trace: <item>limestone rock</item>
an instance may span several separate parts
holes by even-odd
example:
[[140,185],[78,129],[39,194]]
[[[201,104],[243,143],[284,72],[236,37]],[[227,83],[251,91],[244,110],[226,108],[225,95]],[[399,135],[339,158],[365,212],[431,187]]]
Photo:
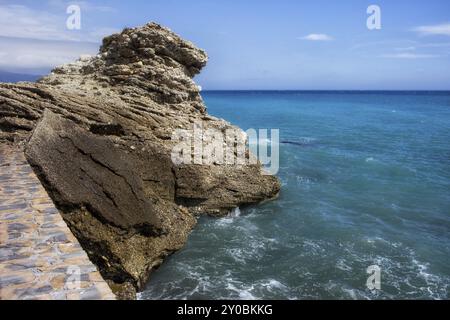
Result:
[[199,214],[224,215],[237,206],[257,203],[275,197],[281,188],[277,177],[261,175],[261,165],[246,165],[238,168],[225,165],[174,165],[170,157],[174,142],[170,140],[175,129],[190,129],[194,122],[201,121],[205,129],[212,128],[223,131],[234,127],[227,122],[208,115],[197,86],[192,79],[207,63],[207,54],[167,29],[152,23],[138,28],[129,28],[105,38],[98,55],[91,57],[85,56],[75,62],[55,68],[52,73],[35,83],[0,84],[0,141],[24,146],[27,158],[78,240],[113,288],[129,291],[130,287],[140,290],[148,279],[150,272],[160,264],[166,256],[182,247]]

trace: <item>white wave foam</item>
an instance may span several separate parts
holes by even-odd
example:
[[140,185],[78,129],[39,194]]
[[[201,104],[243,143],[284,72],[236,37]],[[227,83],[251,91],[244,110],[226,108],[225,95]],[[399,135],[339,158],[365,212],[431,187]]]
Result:
[[273,289],[285,289],[288,287],[286,286],[277,280],[273,279],[269,279],[269,280],[262,283],[261,282],[261,286],[266,288],[270,291],[273,291]]
[[339,259],[336,264],[336,268],[337,268],[343,271],[352,271],[352,267],[346,264],[345,260],[343,259]]
[[237,207],[231,211],[229,215],[229,216],[234,217],[239,217],[241,215],[241,211],[239,207]]
[[241,216],[241,211],[239,207],[237,207],[229,212],[228,215],[222,218],[219,218],[215,220],[214,224],[219,227],[226,227],[234,222],[235,218],[237,218]]
[[244,290],[239,292],[239,297],[244,300],[256,300],[257,298],[248,291],[246,290]]
[[240,299],[245,300],[256,300],[257,298],[250,292],[254,289],[253,285],[251,285],[245,288],[238,288],[234,285],[237,284],[243,284],[237,282],[232,279],[228,279],[227,289],[234,292],[238,293]]

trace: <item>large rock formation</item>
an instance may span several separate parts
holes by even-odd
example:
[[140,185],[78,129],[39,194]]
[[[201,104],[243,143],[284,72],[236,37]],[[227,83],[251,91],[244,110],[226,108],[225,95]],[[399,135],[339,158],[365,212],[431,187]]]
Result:
[[127,29],[104,39],[98,55],[94,57],[82,57],[79,61],[59,67],[36,83],[0,84],[0,140],[24,146],[27,157],[69,226],[102,274],[117,292],[128,292],[142,288],[152,270],[159,265],[166,256],[182,247],[199,214],[224,215],[237,206],[256,203],[276,196],[281,188],[277,178],[262,174],[260,165],[233,166],[220,164],[206,165],[174,165],[170,155],[175,142],[170,139],[175,129],[191,129],[194,123],[201,121],[205,129],[212,128],[223,131],[234,127],[225,121],[208,115],[197,86],[192,79],[208,61],[204,52],[167,29],[152,23],[139,28]]

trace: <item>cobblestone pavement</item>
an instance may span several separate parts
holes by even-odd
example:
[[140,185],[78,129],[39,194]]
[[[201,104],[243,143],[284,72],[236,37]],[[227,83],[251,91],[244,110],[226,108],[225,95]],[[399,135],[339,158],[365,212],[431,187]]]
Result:
[[114,295],[67,226],[38,179],[27,162],[22,151],[10,146],[0,144],[0,300],[6,299],[115,299]]

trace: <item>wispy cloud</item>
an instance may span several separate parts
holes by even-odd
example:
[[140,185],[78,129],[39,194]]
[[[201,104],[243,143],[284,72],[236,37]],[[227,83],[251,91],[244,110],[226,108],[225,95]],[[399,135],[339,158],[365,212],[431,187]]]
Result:
[[326,34],[310,34],[303,37],[298,38],[302,40],[315,41],[330,41],[334,39],[330,36]]
[[54,41],[31,41],[27,39],[19,39],[0,37],[0,41],[5,44],[0,50],[0,68],[12,67],[29,68],[49,68],[64,63],[72,61],[77,58],[82,54],[94,54],[98,51],[98,46],[92,43],[78,42]]
[[403,53],[385,54],[381,55],[382,58],[402,59],[420,59],[435,58],[439,57],[439,55],[429,54],[421,54],[406,52],[401,52]]
[[432,25],[425,26],[421,26],[414,28],[413,27],[413,31],[417,32],[421,35],[441,35],[450,36],[450,23],[442,23],[444,24]]
[[48,0],[47,2],[49,6],[60,9],[65,9],[69,5],[79,5],[83,11],[94,12],[101,12],[106,13],[117,12],[117,9],[109,6],[99,5],[97,5],[91,2],[85,1],[77,1],[55,0]]
[[[104,36],[120,31],[112,28],[95,26],[74,31],[66,29],[66,22],[67,16],[64,10],[47,11],[36,9],[23,5],[0,4],[0,20],[2,24],[0,31],[0,69],[14,72],[19,70],[27,73],[33,70],[48,70],[58,65],[72,61],[84,54],[94,54],[98,52],[99,43]],[[105,12],[112,10],[108,7],[101,7],[85,2],[69,2],[76,3],[86,10]],[[68,2],[57,0],[50,0],[46,5],[55,8],[60,5],[60,9],[66,7]],[[51,12],[61,12],[57,14]]]
[[393,49],[396,51],[403,51],[401,52],[407,51],[412,52],[410,51],[415,51],[416,49],[416,47],[414,46],[410,46],[408,47],[400,47]]
[[440,58],[449,56],[448,48],[450,47],[450,42],[432,43],[425,43],[414,40],[402,39],[393,39],[390,40],[374,42],[360,43],[353,46],[349,50],[364,57],[373,57],[389,59],[403,59],[407,60],[426,59]]
[[450,43],[446,42],[448,43],[442,42],[444,43],[428,43],[419,45],[422,47],[431,48],[445,48],[450,47]]
[[[111,28],[84,28],[75,31],[66,29],[66,22],[67,16],[64,10],[62,14],[55,14],[45,11],[32,9],[23,5],[4,5],[0,4],[0,19],[2,26],[0,29],[0,36],[9,37],[33,39],[45,40],[74,41],[99,42],[104,36],[119,31]],[[105,12],[113,9],[107,9],[110,7],[96,7],[87,3],[79,2],[80,6],[85,10],[95,10]],[[56,3],[60,3],[58,0]]]
[[18,70],[28,73],[32,70],[47,70],[62,64],[73,61],[83,54],[96,54],[98,51],[98,45],[90,42],[58,41],[35,40],[3,37],[0,37],[1,46],[0,47],[0,69],[14,72]]
[[54,15],[44,11],[33,10],[23,5],[0,5],[0,21],[2,22],[2,26],[0,29],[0,36],[37,39],[46,40],[76,40],[76,37],[65,29],[65,15]]
[[349,48],[350,51],[367,50],[386,49],[398,51],[414,51],[419,50],[422,48],[445,49],[450,47],[450,42],[445,42],[435,43],[437,42],[429,43],[422,43],[418,41],[410,40],[400,39],[398,40],[391,40],[374,42],[360,43],[356,44]]
[[350,51],[367,50],[373,50],[377,48],[394,47],[394,46],[399,48],[402,47],[407,47],[416,46],[418,42],[413,40],[403,39],[393,39],[389,40],[379,41],[365,42],[357,43],[349,48]]

